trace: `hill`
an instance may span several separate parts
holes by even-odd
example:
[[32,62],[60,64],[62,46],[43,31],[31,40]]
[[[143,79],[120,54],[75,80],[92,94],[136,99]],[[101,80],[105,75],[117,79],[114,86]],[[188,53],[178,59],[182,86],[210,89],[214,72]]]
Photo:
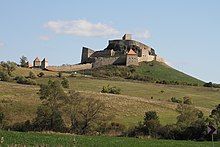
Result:
[[112,77],[120,77],[126,79],[130,79],[137,80],[146,81],[154,83],[170,84],[175,85],[183,85],[200,86],[204,84],[204,82],[202,81],[177,70],[163,63],[155,61],[151,61],[153,62],[141,62],[139,66],[127,66],[129,67],[123,66],[118,66],[110,65],[92,69],[83,71],[84,73],[93,75],[94,76],[99,77],[103,77],[107,78]]
[[[94,98],[99,99],[104,102],[107,108],[106,113],[110,115],[115,115],[113,121],[121,123],[127,126],[133,125],[142,120],[145,112],[148,111],[153,110],[157,112],[159,116],[161,124],[170,124],[175,123],[176,117],[178,114],[175,110],[177,104],[170,102],[171,97],[181,98],[185,96],[189,96],[192,100],[194,105],[205,113],[206,117],[214,107],[216,105],[220,103],[219,96],[220,98],[220,93],[219,89],[215,89],[203,87],[189,86],[172,85],[168,85],[130,81],[125,81],[103,80],[87,77],[67,77],[70,83],[70,88],[65,90],[74,90],[79,91],[83,94]],[[41,103],[38,94],[39,86],[24,85],[20,84],[4,82],[0,82],[0,100],[2,105],[4,105],[4,110],[10,123],[21,122],[29,119],[30,120],[34,118],[37,106]],[[105,94],[100,93],[102,87],[107,85],[116,86],[122,89],[121,95]],[[48,78],[49,77],[35,79],[38,84],[46,83],[49,79],[56,80],[62,80],[62,78],[58,78],[55,76]],[[67,122],[69,120],[64,120]]]

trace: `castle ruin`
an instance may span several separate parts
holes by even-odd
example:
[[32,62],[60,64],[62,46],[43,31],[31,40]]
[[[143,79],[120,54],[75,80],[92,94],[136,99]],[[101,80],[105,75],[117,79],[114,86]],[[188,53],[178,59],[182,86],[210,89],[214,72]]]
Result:
[[132,39],[132,35],[130,34],[126,34],[121,38],[123,39],[113,40],[109,40],[108,46],[104,49],[103,50],[95,51],[92,49],[85,47],[82,48],[81,63],[73,65],[52,66],[48,66],[48,61],[45,59],[41,61],[37,57],[34,61],[33,67],[37,67],[43,69],[45,69],[51,71],[75,71],[88,69],[100,67],[106,65],[119,65],[126,66],[133,65],[138,66],[140,62],[144,61],[149,62],[154,60],[160,62],[164,62],[164,59],[160,57],[156,54],[154,49],[140,42],[133,40]]
[[109,44],[108,45],[104,50],[96,51],[93,50],[89,48],[85,47],[82,48],[81,64],[91,63],[93,68],[94,68],[106,65],[122,65],[126,66],[133,65],[139,65],[140,62],[147,61],[147,62],[155,60],[159,62],[164,62],[164,59],[160,57],[156,54],[154,49],[140,42],[133,40],[131,34],[126,34],[121,38],[123,39],[115,40],[109,40]]

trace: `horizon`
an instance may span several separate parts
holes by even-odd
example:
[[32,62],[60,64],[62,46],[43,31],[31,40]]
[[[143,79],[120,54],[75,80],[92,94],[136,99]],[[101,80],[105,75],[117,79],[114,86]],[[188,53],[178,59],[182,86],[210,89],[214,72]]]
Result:
[[75,64],[80,63],[81,51],[83,46],[98,50],[104,49],[108,45],[108,40],[120,38],[127,33],[131,33],[133,39],[141,42],[155,49],[156,53],[166,60],[167,64],[178,70],[192,76],[207,82],[220,83],[220,77],[219,79],[220,70],[216,68],[220,62],[219,53],[220,55],[218,38],[220,33],[220,11],[218,7],[220,5],[220,1],[214,0],[207,2],[200,2],[200,0],[179,2],[173,0],[163,1],[159,0],[152,2],[141,1],[130,2],[117,1],[113,0],[109,2],[91,1],[66,1],[66,3],[55,0],[46,2],[41,0],[35,1],[21,0],[18,4],[10,0],[0,2],[0,17],[1,21],[0,32],[0,61],[14,61],[18,63],[21,56],[26,56],[31,63],[38,56],[40,59],[47,58],[50,65]]

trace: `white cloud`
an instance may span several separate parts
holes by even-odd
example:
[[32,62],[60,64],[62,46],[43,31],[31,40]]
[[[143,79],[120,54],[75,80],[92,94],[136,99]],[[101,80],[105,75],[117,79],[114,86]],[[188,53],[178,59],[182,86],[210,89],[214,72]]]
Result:
[[119,33],[116,29],[109,25],[101,23],[92,23],[86,20],[80,19],[79,20],[63,21],[51,21],[47,22],[44,26],[49,29],[58,34],[64,34],[80,36],[89,37],[102,37],[116,35]]
[[146,30],[138,31],[134,32],[134,36],[137,38],[142,39],[149,39],[151,36],[148,30],[144,29]]
[[46,35],[43,35],[39,37],[40,40],[47,41],[51,39],[51,37]]
[[4,42],[1,42],[0,40],[0,48],[5,46]]

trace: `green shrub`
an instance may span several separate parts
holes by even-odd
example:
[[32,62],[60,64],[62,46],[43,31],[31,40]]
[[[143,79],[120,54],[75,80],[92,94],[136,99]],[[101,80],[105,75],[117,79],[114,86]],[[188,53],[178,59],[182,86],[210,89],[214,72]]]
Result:
[[11,77],[6,73],[4,72],[0,72],[0,80],[2,81],[6,81],[7,82],[11,81]]
[[182,103],[182,100],[179,99],[175,97],[172,97],[171,100],[172,102],[177,103]]
[[35,73],[34,73],[31,71],[30,70],[28,78],[35,79],[36,77]]
[[183,104],[186,104],[191,105],[192,103],[191,99],[189,97],[185,96],[184,98],[183,96]]
[[110,87],[109,85],[107,86],[103,86],[103,88],[101,92],[104,93],[109,93],[116,94],[120,94],[121,93],[121,89],[116,87],[117,86]]
[[207,82],[209,83],[206,83],[202,86],[207,87],[213,87],[213,83],[211,82]]
[[15,77],[16,82],[20,84],[34,85],[36,85],[36,81],[29,79],[26,78],[22,76],[19,76]]
[[62,76],[62,72],[58,72],[58,77],[61,78]]
[[110,134],[116,135],[114,134],[120,135],[124,133],[122,132],[125,132],[126,127],[122,124],[121,123],[111,122],[110,124],[108,123],[104,123],[99,126],[97,131],[103,134],[105,134],[112,135]]
[[41,77],[43,77],[45,74],[42,72],[41,72],[36,76]]
[[63,79],[61,82],[62,87],[65,88],[69,88],[69,81],[66,77],[64,78]]

